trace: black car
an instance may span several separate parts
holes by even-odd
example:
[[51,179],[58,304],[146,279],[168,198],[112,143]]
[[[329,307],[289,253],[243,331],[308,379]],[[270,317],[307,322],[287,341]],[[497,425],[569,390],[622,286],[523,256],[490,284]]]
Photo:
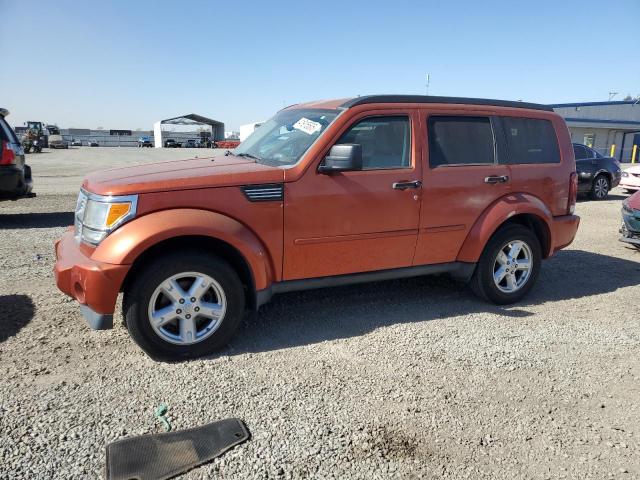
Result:
[[573,147],[576,161],[576,165],[578,177],[578,193],[585,193],[595,200],[602,200],[606,198],[610,190],[618,185],[620,181],[622,172],[618,161],[611,157],[605,157],[596,151],[586,145],[574,143]]
[[184,144],[184,148],[198,148],[198,144],[196,140],[194,139],[188,139]]
[[167,148],[179,148],[183,145],[182,144],[177,142],[173,139],[167,139],[164,143],[164,147]]
[[13,200],[24,197],[35,196],[31,193],[33,184],[30,167],[25,164],[25,158],[23,149],[21,144],[10,125],[6,122],[5,117],[9,114],[8,110],[0,108],[0,139],[1,143],[0,164],[0,199],[5,200]]

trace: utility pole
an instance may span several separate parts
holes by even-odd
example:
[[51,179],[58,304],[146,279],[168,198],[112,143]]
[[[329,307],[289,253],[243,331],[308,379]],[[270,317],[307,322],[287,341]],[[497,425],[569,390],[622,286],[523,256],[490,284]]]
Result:
[[620,92],[614,92],[610,91],[609,94],[609,101],[610,101]]

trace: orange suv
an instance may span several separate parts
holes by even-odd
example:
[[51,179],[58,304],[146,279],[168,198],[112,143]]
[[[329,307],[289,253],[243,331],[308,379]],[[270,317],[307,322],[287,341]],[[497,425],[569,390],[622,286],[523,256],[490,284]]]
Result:
[[574,211],[577,189],[576,164],[566,123],[550,107],[519,102],[443,97],[390,95],[314,102],[286,107],[259,128],[237,148],[221,156],[140,165],[88,174],[77,200],[75,226],[56,243],[56,279],[59,289],[77,300],[86,319],[94,329],[110,328],[118,293],[123,292],[123,316],[132,338],[153,358],[169,360],[200,356],[225,346],[248,309],[257,309],[276,293],[445,272],[470,283],[475,294],[498,305],[519,301],[535,284],[542,260],[572,242],[580,222]]

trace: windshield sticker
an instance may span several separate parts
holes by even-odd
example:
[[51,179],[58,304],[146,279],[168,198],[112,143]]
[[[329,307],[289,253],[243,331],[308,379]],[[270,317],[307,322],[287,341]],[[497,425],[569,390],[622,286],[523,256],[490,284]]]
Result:
[[322,126],[321,124],[308,119],[303,117],[294,124],[293,123],[293,128],[301,131],[309,135],[311,135],[321,130]]

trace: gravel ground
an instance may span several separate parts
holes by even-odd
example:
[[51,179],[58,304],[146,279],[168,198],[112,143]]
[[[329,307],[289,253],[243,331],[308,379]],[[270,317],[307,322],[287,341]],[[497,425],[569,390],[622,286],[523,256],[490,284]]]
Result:
[[617,242],[622,193],[616,190],[608,201],[578,203],[582,224],[574,244],[544,264],[538,284],[526,301],[505,309],[485,304],[445,277],[428,277],[282,295],[245,323],[228,349],[210,358],[179,364],[154,363],[131,342],[117,314],[115,330],[93,333],[81,318],[76,304],[57,291],[53,277],[53,242],[70,223],[80,178],[88,170],[155,158],[184,157],[189,151],[106,149],[60,151],[27,157],[34,170],[37,198],[0,204],[0,478],[100,478],[103,474],[106,443],[125,436],[163,431],[152,411],[162,402],[169,406],[169,418],[177,430],[232,416],[245,420],[253,439],[181,478],[507,478],[640,478],[640,253]]

